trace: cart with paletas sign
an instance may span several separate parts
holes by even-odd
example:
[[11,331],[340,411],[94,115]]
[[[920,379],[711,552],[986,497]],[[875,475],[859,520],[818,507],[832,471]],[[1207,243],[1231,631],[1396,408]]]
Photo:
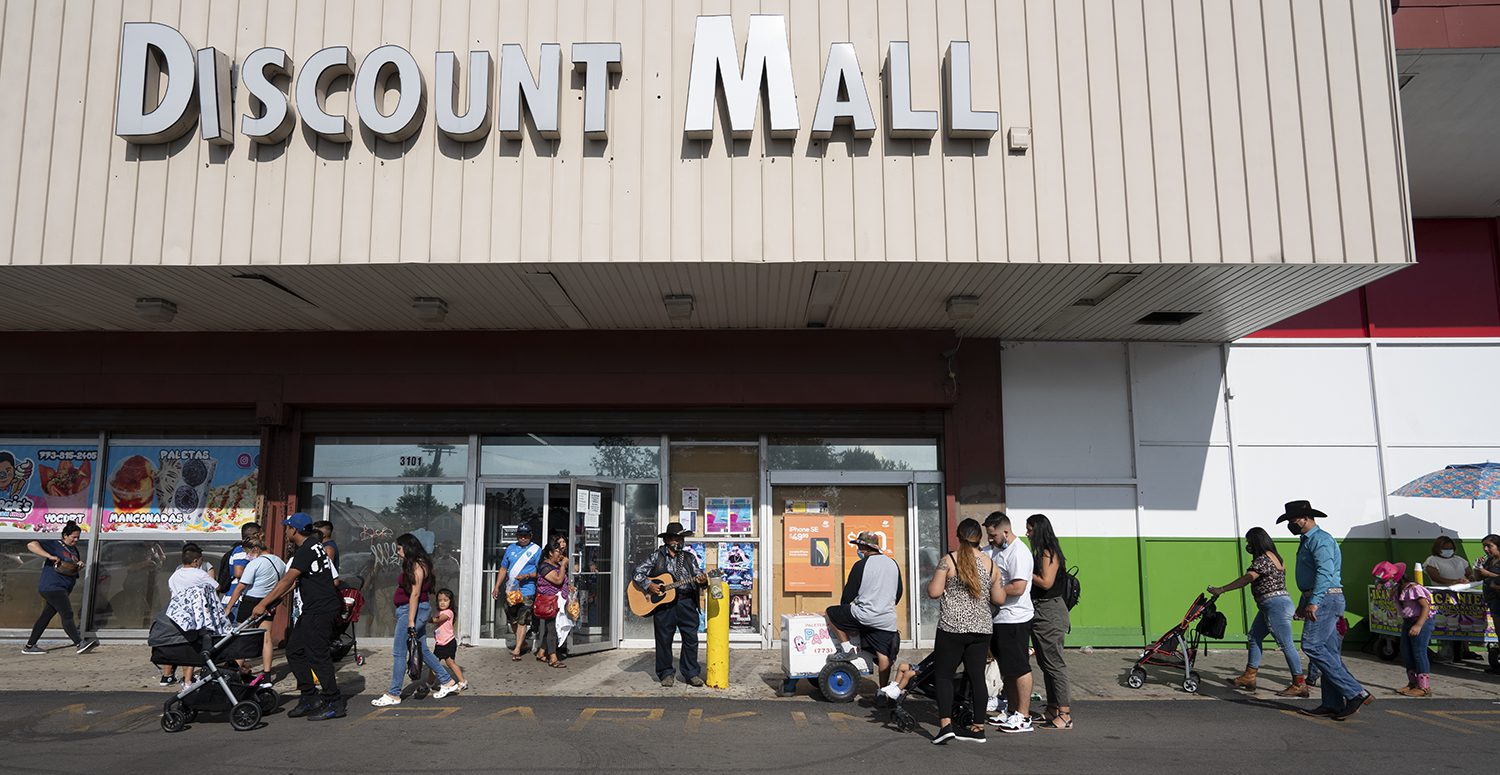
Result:
[[[1488,660],[1492,668],[1500,669],[1500,645],[1497,641],[1496,628],[1479,588],[1476,584],[1463,586],[1456,589],[1445,587],[1435,588],[1429,587],[1432,597],[1435,621],[1432,640],[1484,644],[1488,646]],[[1398,639],[1402,628],[1402,621],[1391,589],[1371,584],[1368,588],[1369,612],[1368,622],[1371,633],[1380,637],[1376,644],[1376,654],[1385,660],[1393,660],[1399,657]]]

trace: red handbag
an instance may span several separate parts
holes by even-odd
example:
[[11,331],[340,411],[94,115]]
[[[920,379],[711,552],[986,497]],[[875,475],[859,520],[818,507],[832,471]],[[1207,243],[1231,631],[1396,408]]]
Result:
[[558,596],[554,593],[539,593],[536,598],[533,609],[533,613],[536,618],[545,619],[555,618],[558,612]]

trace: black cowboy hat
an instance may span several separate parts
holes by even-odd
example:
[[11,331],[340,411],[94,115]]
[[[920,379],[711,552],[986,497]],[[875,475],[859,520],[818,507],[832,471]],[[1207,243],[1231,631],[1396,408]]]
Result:
[[1285,513],[1276,520],[1278,524],[1294,518],[1306,517],[1319,518],[1326,518],[1327,514],[1312,507],[1308,500],[1299,500],[1285,503]]
[[674,522],[669,523],[665,531],[658,534],[658,538],[664,539],[674,537],[689,537],[693,535],[692,531],[685,530],[681,522]]

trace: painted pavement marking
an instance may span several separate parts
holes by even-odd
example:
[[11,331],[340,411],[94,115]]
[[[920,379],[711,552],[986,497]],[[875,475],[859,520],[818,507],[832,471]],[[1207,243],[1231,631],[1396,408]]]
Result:
[[[653,722],[661,720],[664,715],[664,709],[660,708],[586,708],[581,711],[577,720],[569,727],[569,731],[578,731],[584,728],[589,722],[594,720],[633,723],[638,722]],[[614,714],[623,714],[618,717],[610,717]]]
[[[1403,718],[1420,722],[1445,729],[1447,730],[1470,735],[1475,734],[1474,730],[1468,729],[1457,724],[1448,723],[1401,711],[1386,709],[1388,714]],[[1431,710],[1426,713],[1433,713]]]

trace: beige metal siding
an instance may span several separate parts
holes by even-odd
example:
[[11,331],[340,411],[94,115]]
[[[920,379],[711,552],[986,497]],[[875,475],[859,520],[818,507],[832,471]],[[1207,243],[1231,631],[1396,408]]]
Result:
[[[3,0],[0,76],[12,95],[0,104],[0,229],[5,263],[174,265],[679,261],[697,262],[1402,263],[1412,254],[1387,13],[1383,4],[1354,0],[1035,0],[960,3],[941,0],[467,0],[358,2],[354,0],[131,0],[85,3]],[[358,129],[351,145],[314,137],[299,124],[285,144],[258,148],[240,135],[228,151],[189,135],[167,146],[135,147],[112,135],[121,23],[149,19],[178,28],[194,47],[217,46],[239,60],[263,44],[285,47],[296,68],[319,47],[348,44],[358,59],[379,44],[401,44],[417,58],[428,81],[428,111],[420,133],[396,145]],[[708,142],[682,136],[695,16],[732,13],[742,40],[751,13],[786,14],[802,131],[796,141],[728,140],[722,125]],[[435,51],[484,49],[498,60],[501,43],[521,43],[532,66],[546,41],[565,47],[560,138],[454,143],[436,133],[432,106]],[[911,41],[914,107],[941,110],[941,65],[948,42],[971,41],[975,109],[1000,111],[1001,131],[991,142],[886,138],[882,65],[890,40]],[[810,128],[829,43],[854,42],[880,129],[873,139],[812,140]],[[620,40],[626,58],[609,94],[609,142],[583,139],[581,81],[566,63],[571,42]],[[1030,126],[1034,147],[1024,156],[1005,153],[1005,131]],[[349,112],[347,88],[329,98],[329,112]],[[248,110],[248,93],[237,87],[235,122]]]

